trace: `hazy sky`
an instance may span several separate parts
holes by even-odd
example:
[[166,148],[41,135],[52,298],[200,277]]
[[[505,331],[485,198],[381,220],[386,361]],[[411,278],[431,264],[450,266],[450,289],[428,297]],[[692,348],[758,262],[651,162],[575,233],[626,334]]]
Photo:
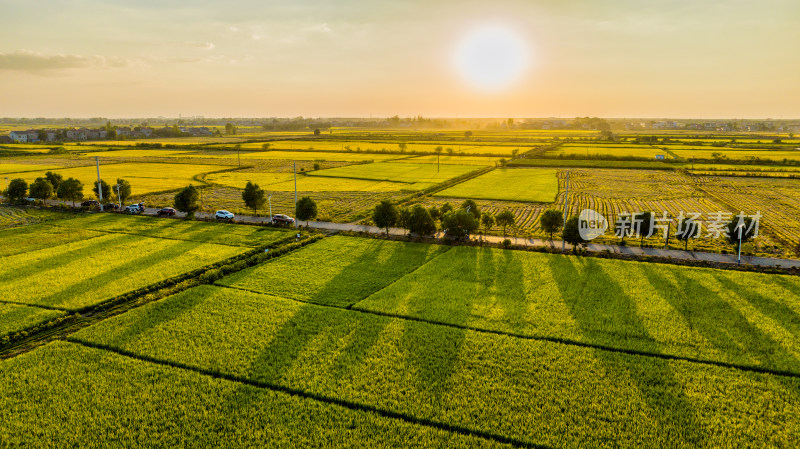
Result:
[[[260,0],[244,1],[0,0],[0,116],[134,117],[191,115],[249,117],[292,116],[351,116],[530,117],[555,116],[749,118],[800,118],[800,1],[796,0],[584,0],[472,1],[428,0]],[[489,91],[473,86],[457,61],[458,48],[473,33],[490,26],[514,37],[524,55],[519,74],[508,84]]]

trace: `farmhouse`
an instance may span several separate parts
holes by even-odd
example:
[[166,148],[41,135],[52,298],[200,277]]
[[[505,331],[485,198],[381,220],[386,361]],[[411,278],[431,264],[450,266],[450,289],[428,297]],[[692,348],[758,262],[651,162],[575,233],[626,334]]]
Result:
[[28,135],[27,131],[13,131],[9,133],[9,138],[14,141],[17,142],[28,142]]

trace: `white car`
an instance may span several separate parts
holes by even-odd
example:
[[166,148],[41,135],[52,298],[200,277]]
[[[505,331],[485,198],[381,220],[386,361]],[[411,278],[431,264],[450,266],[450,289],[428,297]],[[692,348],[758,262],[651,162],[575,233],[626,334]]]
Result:
[[137,204],[133,204],[128,206],[123,210],[127,213],[132,214],[138,214],[143,212],[142,208]]
[[224,219],[231,220],[234,218],[234,214],[228,211],[224,210],[217,210],[215,214],[215,218],[218,219]]

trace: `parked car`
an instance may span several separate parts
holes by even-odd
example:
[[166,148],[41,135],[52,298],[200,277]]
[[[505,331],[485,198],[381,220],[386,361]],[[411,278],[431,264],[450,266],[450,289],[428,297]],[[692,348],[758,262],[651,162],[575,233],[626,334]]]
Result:
[[295,222],[294,218],[291,217],[283,214],[276,214],[272,216],[272,222],[278,224],[294,224]]
[[88,200],[81,203],[82,208],[83,207],[99,207],[100,205],[99,201],[95,200]]
[[125,212],[131,214],[138,214],[142,213],[142,210],[138,204],[133,204],[128,206],[127,206],[124,211]]
[[234,218],[234,214],[228,211],[224,210],[217,210],[215,214],[215,218],[218,219],[231,220]]
[[174,208],[170,207],[164,207],[166,208],[159,209],[156,213],[160,216],[173,216],[176,214],[176,210]]
[[117,210],[119,209],[119,205],[116,203],[108,203],[103,206],[104,210],[107,211]]

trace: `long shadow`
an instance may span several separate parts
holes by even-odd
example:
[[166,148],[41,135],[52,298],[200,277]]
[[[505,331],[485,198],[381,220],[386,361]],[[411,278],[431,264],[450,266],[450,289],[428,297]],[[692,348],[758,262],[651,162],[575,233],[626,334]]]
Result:
[[[175,256],[175,245],[181,245],[182,252],[188,252],[203,244],[198,242],[177,242],[144,256],[135,257],[118,266],[109,266],[103,271],[81,281],[70,285],[66,288],[53,292],[49,295],[37,299],[34,303],[47,305],[62,304],[81,294],[94,291],[101,290],[106,286],[114,282],[126,282],[122,279],[130,278],[138,272],[148,268],[152,265]],[[147,283],[137,283],[129,288],[109,296],[115,296],[147,285]],[[79,307],[92,304],[86,304]]]
[[[445,328],[404,320],[405,330],[400,342],[409,362],[415,369],[418,389],[431,396],[432,411],[435,412],[448,406],[441,401],[446,393],[453,388],[450,381],[457,365],[466,334],[465,329],[455,328]],[[474,277],[475,281],[461,293],[465,299],[452,304],[457,308],[452,316],[452,323],[458,325],[466,325],[472,309],[472,302],[484,291],[486,282],[494,283],[497,269],[492,250],[477,248],[462,249],[459,259],[459,267],[465,268],[463,275],[467,280]],[[413,295],[408,305],[410,310],[423,310],[430,298]]]
[[[550,268],[563,298],[579,328],[588,342],[609,345],[609,338],[616,340],[614,346],[625,346],[625,336],[634,337],[640,349],[651,352],[660,352],[660,348],[652,339],[637,314],[635,303],[612,277],[606,274],[598,262],[591,259],[582,259],[566,256],[549,257]],[[660,423],[664,441],[682,443],[675,445],[701,446],[704,438],[694,409],[683,391],[681,382],[676,378],[668,361],[661,359],[643,357],[598,349],[593,351],[599,361],[611,372],[625,371],[649,407],[654,410],[655,416]],[[610,329],[620,329],[617,337]],[[605,336],[598,342],[598,334]]]
[[[349,263],[321,289],[312,296],[308,301],[315,303],[349,307],[356,303],[365,299],[372,294],[388,286],[430,260],[437,251],[423,251],[427,246],[417,245],[409,246],[400,244],[386,245],[378,242]],[[386,251],[392,251],[388,256],[380,257],[384,260],[379,262],[377,257]],[[334,302],[328,301],[327,297],[342,298]],[[369,276],[368,281],[360,282],[365,276]],[[364,287],[371,287],[370,291],[365,292]],[[348,294],[342,295],[347,292],[353,292]]]
[[126,325],[125,329],[103,344],[110,346],[124,348],[139,336],[163,324],[177,319],[208,299],[208,294],[203,294],[204,291],[212,291],[210,287],[195,287],[179,294],[162,299],[148,305],[147,313],[142,314],[140,318]]
[[[524,254],[516,251],[502,250],[503,264],[493,277],[494,284],[492,292],[497,299],[504,312],[503,321],[509,325],[511,332],[521,334],[526,333],[527,329],[523,318],[529,314],[527,306],[528,300],[525,289],[525,271],[522,261]],[[496,282],[500,279],[501,283]]]
[[[12,283],[21,278],[34,277],[42,273],[64,265],[87,256],[97,251],[103,251],[103,247],[110,246],[114,246],[121,242],[132,239],[129,235],[119,235],[108,238],[99,243],[92,241],[106,236],[104,235],[98,235],[82,240],[68,243],[67,245],[80,244],[83,246],[74,249],[67,247],[59,254],[34,260],[28,264],[9,266],[10,270],[0,276],[0,284]],[[46,248],[41,251],[47,250]]]
[[[754,325],[735,307],[717,294],[679,270],[675,273],[676,279],[674,283],[658,276],[648,268],[646,274],[649,280],[654,286],[676,292],[665,296],[675,310],[681,313],[692,328],[700,334],[728,359],[724,361],[794,372],[800,372],[800,361],[777,341]],[[714,276],[720,285],[747,301],[763,314],[782,324],[785,329],[795,334],[800,330],[800,320],[795,312],[783,304],[727,279],[724,273]],[[787,385],[795,385],[788,381]]]

